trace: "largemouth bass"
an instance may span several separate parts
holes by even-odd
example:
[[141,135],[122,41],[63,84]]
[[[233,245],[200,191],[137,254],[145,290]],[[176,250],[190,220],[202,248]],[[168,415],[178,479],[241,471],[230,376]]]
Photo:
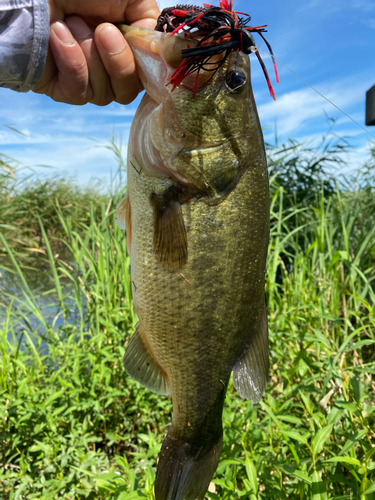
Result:
[[269,237],[269,192],[267,166],[263,138],[251,87],[249,56],[238,50],[231,53],[214,75],[203,72],[199,77],[200,87],[188,88],[197,81],[195,75],[173,90],[166,84],[181,59],[181,50],[192,44],[183,37],[139,28],[125,28],[127,40],[135,56],[137,70],[146,92],[133,120],[128,147],[128,195],[119,205],[116,216],[119,227],[126,227],[131,266],[133,301],[140,321],[125,353],[124,366],[129,375],[154,392],[163,395],[171,394],[173,405],[172,424],[161,448],[155,483],[156,500],[202,500],[218,464],[222,443],[222,410],[229,379],[232,371],[234,384],[240,395],[256,403],[260,400],[268,378],[268,331],[264,292],[266,260]]

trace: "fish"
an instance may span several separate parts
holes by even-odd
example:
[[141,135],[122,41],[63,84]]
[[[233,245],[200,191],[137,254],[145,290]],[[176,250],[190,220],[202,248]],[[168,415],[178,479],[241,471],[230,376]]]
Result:
[[251,85],[249,55],[238,49],[231,52],[215,72],[204,71],[188,76],[178,86],[168,85],[180,64],[182,50],[188,50],[195,44],[182,33],[173,34],[136,27],[124,27],[125,37],[133,52],[139,77],[146,91],[133,119],[129,138],[127,172],[127,194],[117,207],[116,222],[126,233],[131,265],[133,302],[139,321],[126,349],[123,362],[128,375],[153,392],[162,396],[170,395],[173,403],[172,421],[159,455],[155,483],[155,500],[203,500],[219,461],[223,437],[222,414],[227,388],[233,371],[233,385],[241,396],[255,403],[260,401],[268,380],[269,364],[267,315],[264,291],[269,234],[269,183],[264,142]]

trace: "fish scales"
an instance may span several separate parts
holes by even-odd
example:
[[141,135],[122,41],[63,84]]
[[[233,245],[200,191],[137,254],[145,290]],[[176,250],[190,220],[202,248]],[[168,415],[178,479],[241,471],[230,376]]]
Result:
[[[263,158],[263,168],[256,166],[245,174],[235,190],[220,205],[210,206],[198,201],[183,206],[183,215],[188,236],[189,260],[182,272],[191,284],[187,283],[180,274],[161,267],[153,248],[154,215],[149,202],[150,193],[157,191],[158,182],[165,190],[165,184],[157,178],[146,177],[130,167],[128,174],[128,186],[132,209],[132,251],[138,256],[132,262],[133,300],[140,319],[140,326],[147,336],[152,352],[158,362],[165,370],[170,381],[174,405],[181,409],[174,419],[175,424],[186,428],[186,421],[198,426],[200,417],[190,413],[190,407],[200,401],[206,406],[211,404],[215,390],[222,390],[222,380],[226,384],[233,367],[247,345],[252,326],[256,323],[260,308],[264,306],[265,251],[259,251],[259,241],[268,238],[268,221],[264,206],[268,196],[267,175]],[[182,367],[181,359],[186,366],[198,364],[199,369],[196,374]],[[255,191],[254,184],[263,184],[263,192]]]
[[[155,392],[172,396],[173,410],[172,424],[160,453],[155,486],[156,500],[202,500],[218,463],[222,439],[222,411],[229,377],[234,369],[234,383],[240,394],[257,402],[260,398],[268,375],[267,323],[264,294],[265,269],[269,236],[269,192],[267,166],[262,133],[251,88],[249,58],[239,52],[231,54],[212,82],[194,97],[190,90],[178,88],[172,93],[165,89],[165,72],[154,72],[151,80],[150,50],[146,39],[156,40],[152,31],[136,29],[141,32],[141,38],[132,30],[127,38],[135,54],[138,71],[147,92],[134,117],[128,147],[128,197],[126,201],[127,227],[130,244],[133,300],[139,319],[139,324],[125,354],[124,363],[128,374]],[[231,94],[223,82],[232,68],[239,68],[248,79],[244,95]],[[158,44],[170,43],[158,32]],[[163,64],[161,47],[155,60]],[[187,252],[183,251],[185,237]]]

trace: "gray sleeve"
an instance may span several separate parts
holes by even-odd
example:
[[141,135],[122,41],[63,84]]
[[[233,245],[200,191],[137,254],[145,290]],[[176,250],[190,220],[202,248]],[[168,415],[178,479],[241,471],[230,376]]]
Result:
[[48,50],[49,34],[49,14],[47,0],[0,0],[0,87],[4,87],[21,92],[26,92],[33,88],[42,76]]

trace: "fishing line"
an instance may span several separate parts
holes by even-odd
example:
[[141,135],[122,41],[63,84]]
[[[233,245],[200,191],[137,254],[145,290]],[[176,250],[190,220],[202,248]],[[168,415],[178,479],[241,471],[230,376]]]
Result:
[[[358,126],[368,134],[375,140],[375,136],[372,134],[365,128],[357,122],[349,115],[341,109],[335,104],[316,89],[286,65],[281,61],[277,58],[275,57],[278,63],[282,65],[303,82],[313,90],[319,95],[327,101],[333,106],[337,109],[354,123]],[[259,49],[257,50],[265,53],[271,56],[271,55],[268,51],[261,49],[257,48]]]

